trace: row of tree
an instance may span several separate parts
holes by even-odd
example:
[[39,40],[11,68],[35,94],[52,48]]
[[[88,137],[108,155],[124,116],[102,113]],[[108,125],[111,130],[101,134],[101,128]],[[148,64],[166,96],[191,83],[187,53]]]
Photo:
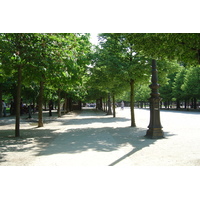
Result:
[[[100,34],[99,37],[100,42],[100,46],[96,47],[95,51],[93,55],[92,60],[93,67],[91,70],[90,79],[88,83],[91,87],[89,92],[94,95],[93,98],[97,98],[97,94],[100,99],[108,98],[108,114],[112,114],[111,111],[111,101],[110,99],[112,95],[113,115],[115,118],[115,96],[118,96],[126,91],[130,91],[130,102],[131,122],[131,126],[136,126],[135,119],[134,110],[135,94],[138,93],[138,96],[142,92],[142,88],[147,91],[149,91],[148,85],[150,84],[151,76],[151,67],[152,58],[145,55],[142,51],[138,51],[135,47],[134,38],[134,34],[127,34],[109,33],[104,34]],[[175,72],[179,66],[176,60],[170,60],[172,61],[162,59],[157,62],[158,63],[160,82],[161,84],[165,84],[168,81],[167,76],[169,72]]]
[[0,34],[0,97],[7,92],[11,93],[15,103],[16,124],[15,129],[15,135],[17,138],[20,134],[20,107],[22,95],[27,98],[29,95],[29,100],[34,102],[37,98],[38,108],[38,128],[43,126],[42,108],[43,110],[44,90],[49,99],[56,94],[58,101],[58,112],[60,117],[60,103],[61,95],[66,97],[70,95],[80,98],[83,92],[84,94],[83,83],[86,81],[87,67],[90,63],[88,54],[89,55],[91,48],[91,44],[89,41],[89,34],[59,33],[46,34],[34,33],[7,33],[3,34]]
[[[176,109],[184,108],[186,109],[190,107],[191,108],[197,109],[198,107],[198,100],[200,100],[200,66],[193,66],[187,67],[179,65],[176,69],[176,71],[168,74],[166,75],[167,81],[161,84],[160,90],[159,90],[161,98],[162,98],[161,105],[161,106],[169,109],[172,105],[173,103],[176,107]],[[143,107],[143,106],[148,104],[148,101],[150,92],[150,88],[148,88],[148,84],[144,84],[140,83],[142,84],[136,86],[135,93],[135,102],[138,102],[137,106],[139,107]],[[130,100],[130,93],[129,91],[125,91],[122,98],[126,100]]]
[[[16,34],[9,33],[0,35],[0,97],[7,92],[12,94],[16,107],[16,128],[15,135],[19,137],[20,105],[22,97],[28,99],[32,102],[38,101],[38,127],[43,126],[42,115],[42,108],[43,103],[56,97],[58,104],[58,116],[61,115],[60,103],[62,98],[66,99],[70,97],[87,101],[96,99],[98,108],[103,110],[103,103],[108,105],[107,113],[112,114],[115,118],[115,99],[118,98],[128,91],[130,92],[131,126],[136,126],[134,112],[134,107],[135,97],[142,99],[144,94],[146,99],[150,89],[148,87],[151,81],[151,67],[152,59],[157,60],[159,82],[163,87],[160,88],[162,98],[166,101],[172,98],[171,93],[177,100],[177,101],[190,98],[197,99],[199,93],[198,89],[200,56],[200,34],[183,34],[169,33],[165,34],[147,33],[109,33],[99,34],[99,45],[92,48],[89,38],[90,34],[58,33],[46,34],[32,33],[28,34],[18,33]],[[70,102],[65,102],[66,106]]]

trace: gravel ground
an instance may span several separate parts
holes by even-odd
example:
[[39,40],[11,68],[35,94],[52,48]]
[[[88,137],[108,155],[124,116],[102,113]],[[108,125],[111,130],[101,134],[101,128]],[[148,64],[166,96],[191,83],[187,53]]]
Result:
[[23,115],[21,121],[21,137],[17,138],[14,137],[14,127],[15,119],[12,117],[0,118],[0,124],[1,128],[0,133],[0,149],[1,147],[0,162],[0,166],[200,166],[200,133],[199,135],[200,126],[199,120],[200,116],[200,112],[170,111],[161,111],[161,121],[166,138],[157,140],[153,139],[148,139],[144,137],[149,123],[149,109],[135,109],[136,124],[137,128],[130,127],[130,112],[128,107],[123,110],[117,107],[117,117],[108,116],[103,112],[90,109],[83,109],[80,113],[72,112],[57,118],[55,112],[52,117],[48,117],[48,113],[44,113],[44,127],[38,128],[36,118],[29,120]]

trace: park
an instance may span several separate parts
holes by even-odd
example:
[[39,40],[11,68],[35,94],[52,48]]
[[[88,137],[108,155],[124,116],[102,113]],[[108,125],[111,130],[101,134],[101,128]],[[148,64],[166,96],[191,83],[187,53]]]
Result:
[[199,147],[200,138],[199,134],[200,76],[200,34],[187,33],[102,33],[98,35],[100,45],[93,45],[90,41],[90,33],[6,33],[0,35],[0,99],[2,99],[0,119],[0,144],[1,150],[0,165],[5,166],[153,166],[196,166],[200,165],[199,156]]

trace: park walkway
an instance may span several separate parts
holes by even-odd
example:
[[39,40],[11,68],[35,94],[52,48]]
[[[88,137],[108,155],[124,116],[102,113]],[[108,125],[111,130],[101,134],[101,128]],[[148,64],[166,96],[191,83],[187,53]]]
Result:
[[199,132],[200,128],[199,121],[200,117],[200,113],[168,111],[161,111],[161,121],[166,138],[157,140],[153,139],[148,139],[144,137],[149,121],[149,110],[145,109],[135,109],[136,123],[137,127],[130,127],[130,112],[128,107],[123,110],[117,107],[117,117],[107,116],[104,112],[91,109],[84,109],[80,112],[76,113],[69,113],[58,119],[54,113],[53,117],[44,116],[44,127],[40,128],[36,127],[35,119],[29,120],[25,119],[25,117],[21,119],[21,138],[13,138],[14,130],[14,119],[10,117],[1,119],[0,124],[1,128],[0,133],[0,146],[1,150],[0,161],[0,166],[191,166],[200,165],[200,136]]

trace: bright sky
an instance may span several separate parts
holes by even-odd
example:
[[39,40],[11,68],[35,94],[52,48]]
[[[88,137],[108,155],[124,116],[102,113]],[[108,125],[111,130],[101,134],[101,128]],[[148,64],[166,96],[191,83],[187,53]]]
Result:
[[98,43],[98,36],[97,38],[98,33],[90,33],[91,35],[90,40],[92,44],[97,45]]

